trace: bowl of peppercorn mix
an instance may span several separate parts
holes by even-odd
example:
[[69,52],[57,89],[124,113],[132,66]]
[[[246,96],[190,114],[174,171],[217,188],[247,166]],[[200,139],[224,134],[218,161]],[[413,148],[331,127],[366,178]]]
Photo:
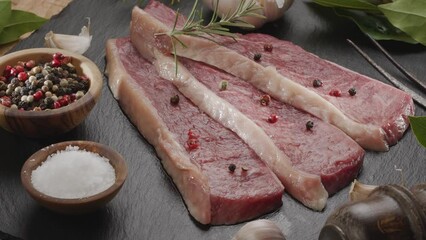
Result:
[[102,86],[102,75],[97,66],[90,60],[84,56],[60,49],[48,48],[33,48],[8,54],[0,58],[0,126],[10,132],[20,135],[33,138],[42,138],[60,134],[70,131],[82,122],[87,116],[100,98]]

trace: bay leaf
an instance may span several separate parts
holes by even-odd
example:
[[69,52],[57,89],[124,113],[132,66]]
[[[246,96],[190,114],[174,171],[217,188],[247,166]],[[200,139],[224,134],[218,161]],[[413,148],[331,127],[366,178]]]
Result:
[[377,6],[371,3],[364,0],[314,0],[313,2],[326,7],[336,7],[349,9],[366,11],[371,12],[379,13],[380,12],[377,8]]
[[27,12],[18,10],[12,10],[10,17],[6,25],[5,25],[0,33],[0,44],[3,44],[15,41],[22,35],[26,33],[37,29],[43,25],[47,20],[47,19],[38,16],[32,13]]
[[409,116],[409,120],[410,122],[411,128],[419,143],[425,147],[426,147],[426,116]]
[[422,44],[426,46],[426,0],[398,0],[391,3],[379,5],[378,7],[392,24],[409,35],[414,39]]
[[10,0],[8,1],[0,1],[0,33],[4,27],[5,26],[6,26],[10,17],[11,13],[11,2]]
[[412,38],[408,35],[399,29],[393,26],[384,16],[368,14],[364,12],[335,8],[335,11],[337,15],[350,19],[356,23],[360,30],[369,35],[373,38],[377,40],[396,40],[414,44],[418,42]]

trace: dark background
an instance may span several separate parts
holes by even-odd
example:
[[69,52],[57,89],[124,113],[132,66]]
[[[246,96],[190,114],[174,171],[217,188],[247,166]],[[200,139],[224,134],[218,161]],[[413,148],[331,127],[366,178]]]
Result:
[[[80,126],[68,133],[54,138],[38,140],[17,136],[0,129],[0,230],[25,239],[230,239],[240,228],[243,224],[228,226],[201,227],[190,217],[178,192],[163,169],[153,149],[128,120],[113,97],[104,78],[104,84],[101,99],[89,116]],[[41,207],[29,197],[20,183],[20,170],[25,160],[34,152],[48,145],[66,140],[89,140],[108,145],[122,154],[127,161],[129,172],[128,179],[116,198],[103,209],[88,215],[78,216],[66,216],[53,213]],[[357,43],[381,65],[397,78],[403,78],[373,46],[351,21],[334,16],[333,11],[310,4],[306,1],[296,1],[282,19],[266,26],[259,31],[290,41],[319,56],[366,75],[385,81],[382,77],[347,44],[346,39],[350,38]],[[85,54],[98,65],[102,72],[105,68],[105,43],[107,39],[128,36],[131,9],[134,3],[120,0],[74,0],[63,12],[53,18],[30,37],[19,44],[11,51],[35,47],[43,47],[43,36],[50,30],[58,33],[77,34],[86,22],[85,17],[90,17],[93,37],[92,45]],[[385,153],[367,152],[363,169],[359,177],[360,181],[369,184],[379,184],[402,183],[401,173],[395,170],[395,166],[402,169],[404,181],[409,186],[426,181],[426,149],[421,147],[409,129],[400,142]],[[321,228],[332,210],[347,201],[348,187],[329,199],[327,207],[324,212],[314,212],[304,207],[285,193],[281,209],[263,217],[275,221],[288,239],[317,239]],[[395,58],[411,72],[426,82],[426,46],[392,42],[382,42]],[[188,12],[194,1],[182,1],[178,5],[183,12]],[[416,115],[426,115],[425,110],[416,104]]]

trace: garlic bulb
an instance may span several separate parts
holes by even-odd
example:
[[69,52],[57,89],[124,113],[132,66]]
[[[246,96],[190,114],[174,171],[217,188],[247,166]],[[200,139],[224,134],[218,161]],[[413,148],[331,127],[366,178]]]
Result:
[[264,219],[252,221],[244,225],[237,233],[231,240],[286,240],[281,230],[277,226],[274,222]]
[[[276,20],[284,15],[285,11],[293,4],[293,0],[254,0],[257,5],[261,7],[261,8],[257,13],[261,15],[265,16],[265,18],[261,18],[252,16],[244,17],[242,19],[247,22],[255,26],[256,29],[262,26],[267,22],[270,22]],[[217,12],[219,16],[223,16],[231,12],[235,11],[242,0],[203,0],[204,4],[208,6],[210,9],[214,9],[215,4],[218,3]],[[248,2],[252,0],[246,1]]]
[[90,46],[92,38],[89,31],[90,27],[90,20],[88,17],[88,22],[87,26],[83,26],[79,35],[56,34],[51,31],[45,35],[45,46],[52,48],[58,48],[68,50],[80,54],[84,54]]

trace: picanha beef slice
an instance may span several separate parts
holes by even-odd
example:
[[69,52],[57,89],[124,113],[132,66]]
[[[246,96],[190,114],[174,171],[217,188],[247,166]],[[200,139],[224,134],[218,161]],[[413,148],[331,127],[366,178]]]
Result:
[[[228,47],[248,57],[252,57],[256,53],[261,53],[262,57],[259,63],[265,66],[273,65],[283,75],[316,92],[334,105],[347,116],[356,121],[362,123],[374,125],[382,129],[385,133],[385,140],[390,145],[394,145],[402,136],[409,124],[406,116],[414,114],[414,107],[412,99],[410,95],[396,88],[350,70],[329,61],[322,59],[315,55],[306,51],[290,42],[280,40],[274,37],[263,34],[249,34],[242,35],[240,40],[237,44],[229,42]],[[313,82],[319,79],[322,83],[321,87],[314,87]],[[268,44],[272,46],[272,52],[264,51],[264,46]],[[357,92],[352,96],[349,92],[352,87]],[[335,96],[336,90],[341,96]]]
[[114,95],[118,100],[123,110],[146,139],[154,146],[162,164],[178,188],[192,216],[202,224],[230,224],[248,220],[277,209],[282,203],[283,186],[272,172],[246,144],[232,132],[213,120],[197,108],[176,89],[171,82],[160,78],[152,64],[141,57],[128,39],[108,40],[107,47],[107,69],[110,87]]
[[[358,144],[337,128],[309,114],[296,109],[289,105],[269,98],[269,96],[254,87],[250,84],[222,71],[204,64],[187,59],[180,59],[183,63],[194,76],[218,95],[235,106],[262,128],[274,142],[290,159],[294,167],[306,172],[321,176],[322,183],[330,195],[347,186],[358,174],[363,162],[364,151]],[[314,128],[307,129],[306,125],[308,121],[313,122]],[[226,90],[220,87],[224,80],[227,84]],[[267,102],[264,102],[266,96]]]
[[[280,70],[280,65],[276,66],[271,64],[261,65],[267,63],[267,58],[257,62],[253,61],[253,52],[244,56],[233,50],[223,45],[227,45],[243,54],[253,49],[250,44],[264,45],[245,39],[236,42],[224,40],[220,45],[204,39],[183,35],[179,35],[179,40],[185,44],[184,46],[176,42],[174,52],[181,56],[212,65],[241,78],[278,99],[310,113],[338,127],[352,138],[364,148],[373,150],[384,151],[400,137],[407,127],[406,115],[413,112],[413,103],[410,96],[401,91],[379,82],[354,73],[350,70],[338,67],[331,71],[334,75],[344,75],[356,78],[344,81],[348,82],[363,79],[363,85],[373,88],[376,94],[370,94],[353,96],[349,100],[341,97],[333,97],[317,92],[311,88],[307,88],[291,79],[287,75],[278,73],[276,67]],[[148,42],[163,51],[172,51],[171,41],[165,33],[170,31],[176,15],[172,10],[157,2],[152,1],[145,9],[154,18],[158,19],[156,23],[151,19],[141,26],[132,26],[131,32],[137,32],[142,30],[147,33],[140,41]],[[325,63],[320,66],[330,68],[336,65],[316,57],[311,64]],[[363,117],[356,118],[357,114],[354,114],[344,109],[359,109],[352,112],[365,110],[369,109]],[[344,108],[334,102],[346,99],[350,103]],[[298,55],[310,55],[300,48],[292,47]],[[285,41],[275,39],[274,47],[281,44],[287,46]],[[304,63],[299,65],[299,70],[304,69],[303,75],[309,70]],[[390,111],[376,108],[384,109],[388,106],[382,103],[387,101],[392,103]],[[361,85],[353,84],[354,88],[359,87],[358,92],[365,90]],[[379,111],[380,115],[370,113]],[[261,40],[263,35],[256,35]],[[275,56],[275,50],[270,55]],[[224,39],[219,37],[218,42]],[[377,121],[381,124],[373,124]],[[332,79],[336,81],[343,79]],[[337,81],[334,86],[339,85]]]

